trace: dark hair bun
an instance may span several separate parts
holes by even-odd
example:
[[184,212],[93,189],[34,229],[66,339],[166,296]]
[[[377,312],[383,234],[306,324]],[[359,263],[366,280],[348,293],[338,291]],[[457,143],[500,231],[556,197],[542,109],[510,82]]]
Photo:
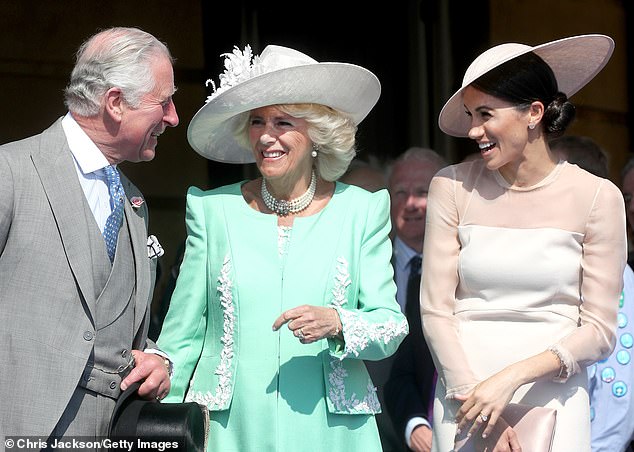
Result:
[[558,92],[545,110],[542,121],[546,133],[551,138],[559,136],[563,134],[567,128],[572,122],[575,116],[575,107],[568,99],[567,95],[561,92]]

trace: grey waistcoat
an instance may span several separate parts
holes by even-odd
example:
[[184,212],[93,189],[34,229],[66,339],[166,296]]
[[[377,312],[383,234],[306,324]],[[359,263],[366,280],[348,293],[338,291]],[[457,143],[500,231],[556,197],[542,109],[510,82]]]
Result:
[[125,217],[119,233],[114,263],[111,265],[107,254],[104,241],[98,229],[91,237],[91,250],[95,264],[92,269],[96,290],[103,288],[97,298],[95,318],[96,335],[95,333],[93,351],[78,385],[107,397],[115,398],[119,397],[121,380],[130,370],[131,349],[133,344],[134,312],[133,296],[135,291],[135,266],[130,235]]

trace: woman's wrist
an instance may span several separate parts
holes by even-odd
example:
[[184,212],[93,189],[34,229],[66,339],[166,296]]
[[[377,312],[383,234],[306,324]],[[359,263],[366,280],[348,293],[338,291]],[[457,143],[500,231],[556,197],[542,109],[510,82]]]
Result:
[[531,378],[527,373],[524,367],[526,363],[524,362],[520,362],[512,365],[508,367],[503,371],[507,373],[506,377],[512,389],[513,393],[521,386],[530,382]]
[[338,313],[336,309],[335,308],[331,308],[332,312],[333,312],[334,322],[334,327],[333,331],[330,336],[330,338],[338,338],[342,340],[343,336],[342,332],[343,326]]

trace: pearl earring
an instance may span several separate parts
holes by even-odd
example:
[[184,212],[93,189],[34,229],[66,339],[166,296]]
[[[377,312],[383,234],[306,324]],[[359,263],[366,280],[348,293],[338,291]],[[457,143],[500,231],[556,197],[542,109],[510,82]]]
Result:
[[311,153],[311,156],[314,158],[316,158],[318,154],[319,146],[317,144],[313,143],[313,149]]

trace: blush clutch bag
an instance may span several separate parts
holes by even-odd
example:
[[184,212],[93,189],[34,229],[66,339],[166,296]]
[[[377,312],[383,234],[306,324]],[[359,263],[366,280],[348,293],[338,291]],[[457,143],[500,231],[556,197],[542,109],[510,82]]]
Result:
[[[514,429],[523,452],[550,452],[555,431],[557,410],[549,408],[515,403],[509,403],[502,413],[502,418]],[[474,437],[481,434],[483,428],[481,428],[470,438],[457,438],[454,451],[459,452],[480,452],[475,441]]]

